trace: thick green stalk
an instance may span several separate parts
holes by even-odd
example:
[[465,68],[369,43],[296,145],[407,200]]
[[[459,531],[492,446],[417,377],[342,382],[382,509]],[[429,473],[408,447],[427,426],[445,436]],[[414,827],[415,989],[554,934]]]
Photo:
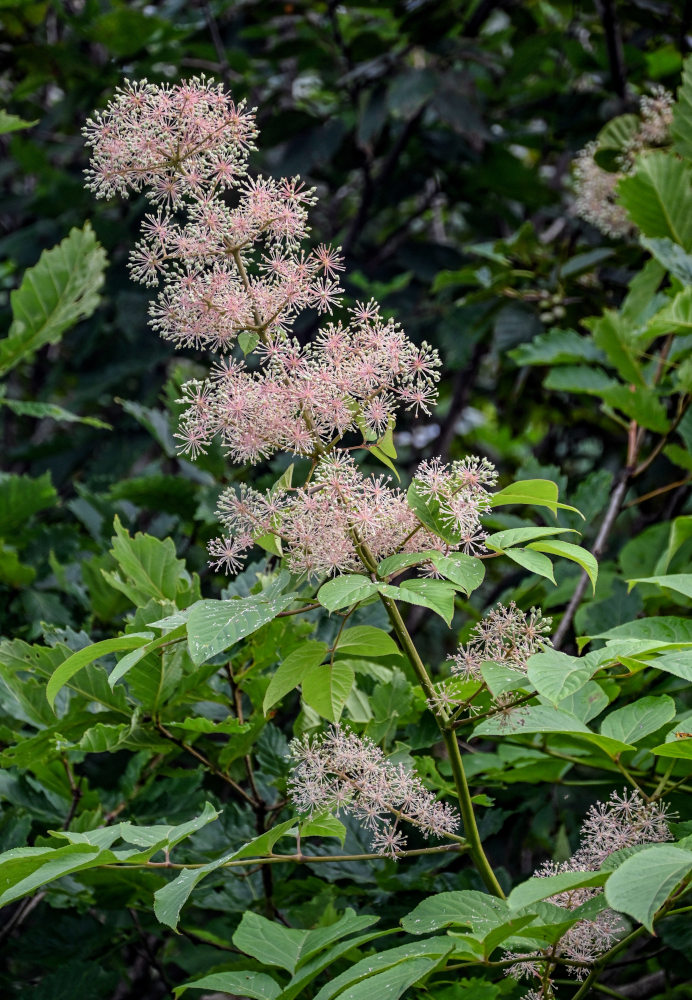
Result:
[[[464,830],[471,857],[487,888],[494,895],[504,899],[504,894],[484,852],[477,826],[471,797],[456,736],[453,730],[446,725],[446,719],[435,714],[448,753],[457,792]],[[433,685],[394,600],[380,595],[398,639],[408,658],[429,701],[435,704],[435,691]]]

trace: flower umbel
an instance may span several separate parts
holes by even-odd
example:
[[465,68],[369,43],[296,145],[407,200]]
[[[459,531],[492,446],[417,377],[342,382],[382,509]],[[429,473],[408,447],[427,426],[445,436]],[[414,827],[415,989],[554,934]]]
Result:
[[405,847],[406,839],[398,824],[403,820],[418,827],[425,837],[453,834],[459,826],[459,817],[450,806],[437,800],[423,785],[419,778],[412,774],[401,764],[392,764],[376,744],[336,725],[323,735],[313,738],[307,736],[292,741],[289,750],[294,766],[289,785],[289,793],[297,811],[310,815],[329,810],[349,812],[370,832],[373,849],[378,853],[394,857]]

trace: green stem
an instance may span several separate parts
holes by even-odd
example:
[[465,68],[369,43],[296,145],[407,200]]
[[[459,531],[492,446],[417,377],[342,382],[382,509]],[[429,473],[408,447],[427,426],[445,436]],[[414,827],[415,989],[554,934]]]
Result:
[[[449,728],[446,713],[440,711],[435,714],[449,757],[459,802],[465,834],[471,857],[485,885],[493,895],[504,898],[503,891],[484,852],[477,826],[469,789],[464,770],[460,750],[455,733]],[[412,666],[428,700],[435,704],[435,689],[402,618],[395,601],[390,598],[379,595],[391,621],[394,631]]]

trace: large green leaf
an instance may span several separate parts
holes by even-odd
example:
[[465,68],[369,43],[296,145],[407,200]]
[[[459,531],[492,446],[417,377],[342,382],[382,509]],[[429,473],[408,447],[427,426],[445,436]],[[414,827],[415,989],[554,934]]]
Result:
[[692,737],[674,739],[651,749],[651,753],[660,756],[688,760],[692,760]]
[[30,121],[24,120],[18,116],[7,112],[3,109],[0,109],[0,135],[2,135],[32,127],[38,123],[38,120]]
[[96,418],[79,416],[55,404],[43,402],[10,399],[0,395],[0,406],[5,406],[14,413],[21,416],[27,416],[39,419],[47,418],[68,423],[79,423],[100,429],[112,430],[111,425]]
[[154,912],[160,922],[173,928],[177,926],[180,913],[190,894],[197,884],[208,875],[222,867],[230,861],[263,856],[271,852],[277,841],[295,826],[295,820],[289,820],[279,824],[235,850],[199,868],[186,868],[173,880],[154,894]]
[[312,640],[308,640],[286,656],[272,677],[264,697],[263,710],[264,714],[288,693],[300,684],[306,671],[322,662],[328,648],[326,643]]
[[638,358],[631,325],[616,311],[608,309],[600,316],[584,324],[591,329],[595,344],[606,354],[609,361],[623,380],[642,387],[646,385]]
[[44,345],[57,342],[66,329],[93,313],[99,303],[99,291],[103,283],[106,260],[105,253],[97,242],[91,226],[87,222],[82,230],[74,229],[58,246],[43,252],[37,264],[26,272],[18,289],[12,292],[10,297],[13,319],[7,336],[0,340],[0,377]]
[[652,584],[672,590],[685,596],[692,599],[692,574],[672,574],[670,575],[664,575],[633,579],[627,580],[630,588],[639,583]]
[[474,730],[474,736],[505,736],[511,734],[515,736],[537,733],[560,733],[568,735],[578,741],[583,741],[598,748],[611,757],[634,748],[630,745],[619,739],[607,735],[595,733],[573,714],[562,709],[547,705],[533,705],[515,710],[515,714],[508,716],[493,716],[480,723]]
[[663,267],[684,284],[692,284],[692,255],[686,253],[679,245],[668,238],[653,238],[641,237],[640,241],[643,247],[649,251]]
[[572,529],[566,528],[536,527],[532,526],[507,529],[488,535],[485,541],[486,547],[494,551],[504,551],[514,546],[521,545],[534,540],[566,533],[579,533]]
[[117,515],[114,521],[115,534],[112,539],[111,554],[117,563],[119,572],[103,573],[109,582],[128,597],[136,605],[144,604],[151,598],[161,602],[174,601],[180,586],[190,582],[183,560],[177,559],[173,540],[169,538],[163,540],[138,532],[133,538],[122,525]]
[[585,570],[591,582],[594,593],[598,572],[598,564],[593,555],[586,548],[561,540],[542,540],[529,543],[528,548],[535,551],[561,557],[577,563]]
[[74,653],[57,668],[50,678],[46,687],[46,696],[49,703],[53,708],[58,693],[71,679],[75,674],[89,664],[103,656],[116,651],[136,649],[147,644],[153,637],[153,633],[133,633],[98,642],[84,648]]
[[518,910],[554,895],[584,887],[595,887],[604,885],[610,873],[593,872],[567,871],[546,877],[533,877],[515,887],[508,896],[507,903],[510,909]]
[[322,586],[318,592],[317,599],[323,607],[330,611],[335,611],[350,606],[368,598],[375,594],[377,589],[375,584],[365,576],[354,574],[346,574],[329,581]]
[[692,205],[691,174],[689,165],[676,157],[661,151],[654,151],[638,158],[635,172],[623,178],[618,185],[619,199],[633,221],[646,237],[668,237],[688,251],[692,250]]
[[567,364],[582,361],[600,362],[604,360],[603,352],[595,345],[591,337],[580,334],[573,330],[555,328],[534,338],[531,342],[520,345],[507,353],[519,365],[544,365]]
[[376,587],[382,595],[392,599],[425,607],[434,611],[444,619],[449,626],[454,615],[455,585],[444,581],[429,579],[414,579],[404,581],[399,588],[388,584],[380,584]]
[[523,504],[546,507],[555,515],[558,508],[575,511],[575,508],[558,502],[558,485],[550,480],[538,479],[532,480],[523,480],[513,483],[491,496],[490,501],[491,507],[513,504]]
[[240,639],[253,633],[272,620],[293,602],[295,596],[294,592],[280,593],[276,588],[257,595],[226,601],[203,600],[195,604],[189,609],[188,626],[188,645],[193,664],[200,665],[219,653],[227,649]]
[[667,844],[657,844],[649,847],[626,859],[613,873],[606,884],[605,893],[608,904],[614,909],[633,917],[653,933],[653,920],[656,913],[682,879],[692,870],[692,852]]
[[340,654],[344,653],[350,656],[361,656],[371,658],[375,658],[399,654],[399,649],[392,637],[382,629],[371,626],[358,626],[342,630],[336,641],[336,651]]
[[233,936],[233,943],[238,950],[268,965],[276,966],[294,973],[303,948],[311,932],[287,927],[252,912],[245,912]]
[[552,561],[545,555],[526,548],[513,547],[504,552],[509,559],[531,572],[544,577],[556,585]]
[[[337,996],[342,1000],[372,1000],[377,997],[399,998],[403,991],[436,966],[454,947],[449,938],[439,937],[413,943],[378,953],[358,961],[344,972],[333,978],[317,993],[315,1000],[330,1000]],[[389,973],[392,979],[386,978]]]
[[426,934],[448,927],[467,927],[484,934],[494,926],[503,922],[508,917],[508,907],[506,901],[476,890],[458,890],[444,892],[429,896],[416,906],[414,910],[401,919],[401,924],[404,930],[415,935]]
[[590,654],[582,659],[551,649],[545,651],[533,654],[527,661],[527,674],[529,680],[540,694],[547,698],[555,705],[560,701],[579,690],[589,681],[599,666],[598,657]]
[[675,702],[667,695],[644,697],[609,714],[601,726],[601,734],[629,744],[635,744],[673,719],[676,713]]
[[355,677],[353,669],[347,660],[337,660],[332,663],[313,666],[306,670],[302,679],[302,693],[304,701],[322,717],[336,723],[339,719],[345,703],[351,691]]
[[[88,844],[77,844],[58,848],[44,847],[23,847],[12,849],[0,855],[0,907],[4,906],[34,892],[39,887],[71,873],[98,865],[102,853],[99,848]],[[111,856],[105,860],[116,860]]]
[[280,986],[268,975],[254,971],[230,971],[213,973],[190,981],[175,988],[173,992],[176,999],[189,989],[204,990],[230,994],[234,997],[250,998],[248,1000],[276,1000],[281,991]]

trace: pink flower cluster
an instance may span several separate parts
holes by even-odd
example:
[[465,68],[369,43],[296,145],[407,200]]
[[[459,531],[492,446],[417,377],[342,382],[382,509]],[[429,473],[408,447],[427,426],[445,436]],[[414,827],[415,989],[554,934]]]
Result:
[[427,836],[441,837],[456,832],[460,819],[449,805],[438,801],[423,785],[419,778],[407,771],[402,764],[396,765],[388,761],[381,749],[372,742],[336,725],[327,732],[313,739],[308,736],[292,741],[289,750],[294,766],[289,785],[289,793],[297,811],[311,815],[327,811],[348,812],[358,819],[371,834],[373,850],[395,858],[405,847],[406,839],[398,824],[403,820],[416,826]]
[[[612,792],[608,803],[598,802],[591,807],[581,828],[579,848],[569,860],[560,864],[547,862],[534,873],[539,877],[547,877],[564,872],[597,871],[611,854],[623,848],[663,842],[671,839],[666,806],[655,802],[645,802],[638,792],[625,791],[621,794]],[[587,966],[612,947],[627,929],[621,917],[611,909],[604,908],[591,918],[580,920],[570,928],[550,950],[550,958],[559,961],[563,958],[583,964],[567,966],[568,972],[578,980],[584,979],[588,970]],[[540,976],[541,959],[545,959],[549,953],[536,952],[528,955],[507,953],[505,958],[516,958],[518,962],[507,971],[515,978]],[[568,910],[574,910],[603,893],[601,888],[581,888],[559,893],[548,901]],[[544,1000],[553,995],[538,990],[526,996]]]
[[439,360],[435,351],[424,345],[420,348],[408,341],[398,323],[383,320],[374,302],[351,310],[350,324],[330,323],[321,330],[315,342],[304,346],[284,335],[266,335],[255,351],[264,364],[260,371],[248,371],[243,362],[228,360],[216,366],[207,382],[191,382],[184,388],[186,406],[179,434],[184,450],[194,457],[218,434],[230,457],[239,463],[260,461],[280,449],[298,455],[318,455],[329,443],[335,443],[351,430],[370,431],[381,436],[401,405],[418,412],[434,400]]
[[525,674],[527,667],[527,661],[530,656],[550,645],[548,634],[552,625],[552,619],[543,617],[539,609],[533,608],[527,613],[522,612],[512,600],[508,606],[498,605],[489,611],[485,617],[475,625],[468,643],[460,646],[456,653],[450,657],[453,673],[467,679],[482,680],[481,666],[486,660],[498,663]]
[[[337,572],[354,572],[362,568],[356,545],[364,543],[377,561],[397,552],[416,552],[434,549],[446,552],[463,547],[463,542],[450,546],[420,524],[403,491],[390,485],[390,477],[363,476],[348,453],[335,450],[317,464],[309,481],[299,488],[278,489],[268,494],[262,494],[243,485],[238,493],[228,490],[220,500],[219,515],[230,536],[213,541],[210,550],[217,568],[236,569],[241,565],[244,551],[252,545],[254,538],[271,533],[281,540],[287,565],[294,572],[314,578]],[[482,461],[468,458],[464,463],[465,475],[473,476],[474,462],[480,467]],[[444,475],[444,467],[436,460],[440,476]],[[484,509],[481,504],[476,510],[476,521]],[[458,470],[449,474],[458,478]]]

